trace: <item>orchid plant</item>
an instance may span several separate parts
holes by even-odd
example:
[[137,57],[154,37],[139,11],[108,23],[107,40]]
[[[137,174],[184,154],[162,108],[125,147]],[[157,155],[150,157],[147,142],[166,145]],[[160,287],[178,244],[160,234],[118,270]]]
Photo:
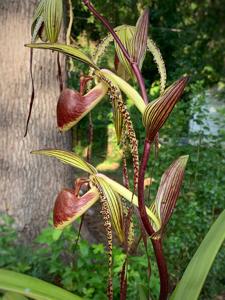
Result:
[[[145,177],[151,151],[154,147],[158,156],[159,140],[159,132],[182,95],[188,80],[187,76],[180,78],[170,86],[166,88],[166,69],[160,52],[155,43],[148,37],[149,15],[148,9],[144,10],[137,21],[136,26],[124,25],[113,28],[88,0],[82,2],[89,10],[108,30],[108,34],[100,43],[92,55],[88,55],[81,49],[72,45],[70,37],[73,20],[72,0],[68,0],[70,19],[66,36],[66,43],[58,43],[63,15],[63,0],[40,0],[34,14],[31,30],[31,43],[26,45],[30,50],[30,67],[32,86],[30,106],[26,127],[26,136],[35,94],[32,72],[33,48],[56,51],[59,71],[60,94],[56,108],[58,129],[62,132],[68,131],[93,109],[104,97],[108,97],[112,106],[113,120],[117,141],[122,153],[123,184],[116,181],[101,173],[90,163],[91,153],[91,145],[93,137],[91,116],[89,130],[89,149],[86,160],[75,153],[57,149],[36,150],[31,153],[52,157],[81,170],[86,174],[84,178],[77,178],[73,187],[67,188],[60,191],[56,199],[53,212],[53,219],[57,238],[63,229],[85,213],[88,209],[99,200],[101,204],[101,211],[107,239],[108,262],[109,268],[107,293],[108,299],[113,300],[112,265],[112,254],[113,230],[117,236],[119,243],[124,250],[126,258],[120,272],[120,300],[126,299],[126,294],[128,283],[128,267],[129,257],[138,246],[140,238],[136,239],[137,232],[134,227],[139,227],[145,248],[147,253],[147,236],[151,240],[154,251],[159,273],[160,289],[159,299],[184,300],[197,300],[207,275],[219,249],[225,238],[225,211],[222,212],[212,226],[193,257],[174,291],[170,295],[169,286],[169,275],[166,261],[163,251],[163,240],[166,226],[169,221],[177,202],[183,179],[185,169],[188,159],[187,155],[176,158],[162,175],[155,199],[150,205],[144,191]],[[3,299],[27,299],[26,297],[39,300],[47,299],[72,300],[81,298],[60,288],[29,276],[6,270],[0,268],[0,291],[6,292]],[[89,67],[89,71],[80,77],[80,90],[76,91],[65,87],[61,77],[61,69],[59,61],[59,53],[63,53],[76,61],[81,61]],[[160,79],[160,97],[150,102],[141,69],[147,52],[151,53],[158,68]],[[126,104],[127,99],[131,100],[141,115],[145,132],[145,141],[138,141],[136,135],[130,114]],[[102,68],[99,63],[110,43],[113,43],[115,52],[114,69]],[[128,176],[127,163],[127,155],[128,151],[132,158],[133,177],[131,181]],[[139,160],[138,142],[143,143],[143,152]],[[150,279],[150,259],[147,264]]]
[[[57,149],[36,150],[31,153],[52,157],[83,171],[86,175],[82,178],[77,178],[73,187],[67,188],[60,191],[56,199],[53,212],[53,222],[56,229],[57,238],[63,229],[80,217],[84,215],[87,210],[99,200],[101,204],[101,211],[107,239],[108,262],[109,268],[107,293],[108,299],[113,300],[112,265],[112,254],[113,232],[117,235],[119,243],[124,250],[126,258],[120,272],[120,300],[126,299],[126,294],[128,283],[128,267],[129,257],[138,246],[140,238],[136,238],[137,232],[135,226],[139,228],[144,245],[147,250],[147,236],[152,243],[159,272],[160,286],[159,299],[184,300],[197,300],[209,270],[225,238],[225,211],[223,211],[214,223],[194,255],[174,291],[170,295],[169,286],[169,275],[166,261],[163,251],[163,243],[165,228],[175,208],[181,187],[188,158],[186,155],[176,158],[162,175],[155,199],[150,205],[145,194],[144,185],[147,167],[152,148],[158,156],[159,132],[182,95],[188,81],[188,77],[182,77],[166,88],[166,68],[160,52],[155,43],[148,37],[149,17],[148,9],[144,10],[137,21],[136,26],[124,25],[113,28],[109,23],[94,7],[89,0],[83,0],[83,3],[108,31],[108,35],[101,41],[92,55],[88,55],[81,49],[71,44],[71,31],[73,20],[72,0],[68,0],[70,18],[66,38],[66,43],[58,43],[63,17],[63,0],[40,0],[34,14],[31,29],[31,43],[26,45],[30,50],[30,65],[32,88],[30,107],[26,127],[26,136],[35,94],[32,72],[33,48],[56,51],[59,71],[60,94],[56,108],[58,129],[62,132],[68,131],[90,112],[105,97],[109,97],[113,115],[113,121],[118,144],[122,151],[123,184],[116,181],[101,173],[90,163],[91,153],[91,145],[93,137],[91,116],[89,130],[89,149],[86,160],[75,153]],[[5,291],[4,299],[50,299],[69,300],[81,298],[58,287],[29,276],[6,270],[0,268],[0,292]],[[59,53],[63,53],[76,61],[80,61],[89,67],[87,74],[82,74],[80,78],[80,91],[65,88],[61,76],[61,69],[59,61]],[[150,101],[141,71],[144,60],[148,52],[152,55],[157,65],[160,77],[160,96],[156,100]],[[141,115],[145,132],[145,141],[138,141],[136,135],[130,114],[126,104],[127,99],[131,100]],[[114,46],[115,53],[114,70],[100,67],[100,60],[111,42]],[[133,179],[128,178],[127,161],[128,151],[132,158]],[[143,143],[143,151],[139,160],[138,142]],[[150,271],[150,260],[148,259],[146,270]]]
[[[155,200],[150,207],[145,203],[144,182],[150,151],[153,146],[158,150],[159,131],[169,116],[173,108],[180,98],[188,81],[188,77],[182,77],[166,89],[166,71],[162,56],[155,43],[148,37],[149,17],[148,9],[144,10],[137,21],[136,26],[124,25],[113,28],[105,18],[97,12],[89,0],[83,0],[83,3],[108,30],[108,34],[99,44],[92,56],[88,55],[81,49],[69,44],[57,43],[62,22],[63,0],[41,0],[34,14],[32,29],[32,43],[25,46],[32,48],[53,50],[85,63],[89,68],[89,73],[80,78],[80,92],[67,88],[62,89],[57,105],[57,119],[58,129],[63,132],[72,128],[98,104],[108,94],[112,106],[113,118],[117,140],[123,154],[123,185],[100,173],[90,163],[74,153],[55,149],[34,151],[31,153],[54,157],[65,163],[82,170],[87,174],[86,178],[77,179],[72,189],[65,189],[60,192],[55,203],[53,216],[55,228],[61,229],[70,224],[85,213],[96,201],[101,200],[101,208],[108,244],[109,277],[107,290],[109,299],[113,299],[112,268],[112,230],[114,230],[121,244],[128,255],[134,243],[133,215],[134,211],[140,218],[140,226],[143,226],[152,242],[159,271],[160,283],[160,300],[167,299],[169,291],[167,266],[162,247],[164,229],[172,214],[178,198],[183,178],[188,156],[182,156],[176,159],[163,174]],[[141,70],[147,51],[152,54],[157,65],[160,76],[160,97],[153,101],[149,100]],[[142,116],[143,122],[143,128],[146,132],[146,136],[141,160],[139,160],[138,143],[132,121],[126,105],[126,98],[130,98]],[[115,69],[100,68],[99,62],[110,43],[114,43],[115,53]],[[133,191],[130,190],[127,175],[126,158],[128,148],[133,160]],[[121,272],[121,299],[126,299],[127,275],[127,259]],[[85,185],[87,189],[86,193],[81,195],[80,190]],[[137,82],[140,92],[132,86],[132,82]],[[28,125],[32,107],[31,103],[29,116]],[[40,38],[42,43],[37,42]]]

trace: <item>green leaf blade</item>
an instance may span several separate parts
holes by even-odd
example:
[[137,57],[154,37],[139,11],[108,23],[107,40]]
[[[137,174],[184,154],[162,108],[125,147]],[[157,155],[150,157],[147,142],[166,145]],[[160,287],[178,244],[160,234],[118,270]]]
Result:
[[27,300],[29,299],[20,294],[12,292],[8,292],[6,293],[5,293],[2,299],[3,300]]
[[213,224],[193,257],[184,273],[184,274],[172,295],[171,296],[170,300],[197,300],[209,271],[216,256],[225,238],[225,209]]
[[81,298],[63,289],[41,280],[30,276],[11,271],[6,270],[4,269],[0,269],[0,290],[15,292],[30,298],[38,300],[63,300],[61,299],[68,300],[81,300]]

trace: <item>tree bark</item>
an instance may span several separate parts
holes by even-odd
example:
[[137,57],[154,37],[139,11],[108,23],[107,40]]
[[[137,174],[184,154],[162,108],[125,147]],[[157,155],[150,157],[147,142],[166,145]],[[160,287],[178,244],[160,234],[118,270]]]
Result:
[[25,238],[32,239],[47,222],[57,194],[63,187],[70,186],[72,179],[72,169],[68,166],[60,164],[54,160],[43,157],[30,155],[30,150],[45,148],[71,149],[71,134],[60,134],[56,128],[56,105],[59,94],[59,86],[57,80],[57,74],[56,53],[40,50],[34,50],[34,61],[33,66],[36,96],[27,138],[23,138],[29,106],[29,99],[31,92],[31,84],[29,72],[29,49],[24,47],[25,43],[30,42],[30,33],[33,11],[37,1],[25,0],[0,0],[0,23],[1,27],[0,34],[0,120],[0,191],[0,211],[6,212],[14,218],[19,229]]

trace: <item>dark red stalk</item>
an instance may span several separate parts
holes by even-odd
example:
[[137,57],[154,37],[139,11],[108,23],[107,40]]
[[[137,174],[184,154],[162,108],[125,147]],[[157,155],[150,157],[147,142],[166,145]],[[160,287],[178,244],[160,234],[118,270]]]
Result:
[[113,28],[107,20],[95,10],[94,6],[91,4],[89,0],[83,0],[84,5],[88,7],[88,8],[93,14],[97,19],[99,19],[112,35],[115,40],[126,58],[130,64],[132,68],[137,80],[140,87],[141,92],[143,100],[144,100],[145,104],[148,104],[148,98],[145,86],[144,80],[143,78],[137,62],[133,60],[130,56],[128,52],[122,43],[120,39],[116,33]]
[[159,300],[167,300],[168,298],[169,287],[168,278],[169,278],[168,273],[166,261],[163,253],[162,244],[162,240],[160,239],[156,240],[152,239],[152,242],[155,254],[158,268],[159,272],[160,282],[160,293]]
[[127,256],[122,267],[121,273],[120,276],[120,300],[126,300],[127,288]]
[[151,148],[151,146],[150,142],[146,139],[145,141],[143,154],[140,167],[139,169],[138,188],[138,202],[140,215],[143,223],[146,230],[149,235],[150,236],[154,234],[154,230],[152,226],[149,221],[149,218],[146,211],[144,197],[144,182],[145,174],[149,157]]
[[[149,221],[148,215],[147,215],[145,207],[144,194],[144,182],[145,174],[150,153],[151,147],[151,143],[146,139],[145,141],[143,154],[141,163],[139,171],[138,188],[138,202],[140,215],[144,226],[149,236],[152,236],[155,232],[152,226]],[[162,247],[161,239],[157,240],[151,239],[153,246],[156,258],[158,268],[159,272],[160,282],[160,295],[159,299],[162,300],[166,300],[168,296],[168,274],[166,262],[163,254]]]

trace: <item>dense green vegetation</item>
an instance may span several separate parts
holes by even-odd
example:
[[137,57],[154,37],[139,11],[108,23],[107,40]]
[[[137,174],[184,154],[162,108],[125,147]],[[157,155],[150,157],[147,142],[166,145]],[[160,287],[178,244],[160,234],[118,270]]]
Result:
[[[58,237],[56,232],[53,228],[52,223],[37,237],[32,246],[25,246],[22,244],[17,244],[17,240],[18,234],[13,227],[13,221],[5,215],[1,215],[0,218],[2,225],[0,229],[0,268],[4,268],[38,277],[53,283],[88,299],[107,299],[105,292],[107,277],[107,255],[103,244],[97,244],[91,245],[86,241],[81,239],[77,245],[77,232],[70,226],[64,230],[62,236]],[[141,252],[134,256],[130,259],[129,276],[130,284],[128,290],[129,299],[137,299],[139,294],[140,289],[146,289],[147,275],[145,268],[146,264],[146,256]],[[113,267],[115,292],[115,299],[119,299],[119,281],[118,276],[125,259],[125,255],[119,247],[114,247],[113,255],[114,263]],[[153,296],[157,295],[159,288],[159,283],[157,279],[157,270],[154,264],[152,270],[153,279],[151,285],[154,292]]]

